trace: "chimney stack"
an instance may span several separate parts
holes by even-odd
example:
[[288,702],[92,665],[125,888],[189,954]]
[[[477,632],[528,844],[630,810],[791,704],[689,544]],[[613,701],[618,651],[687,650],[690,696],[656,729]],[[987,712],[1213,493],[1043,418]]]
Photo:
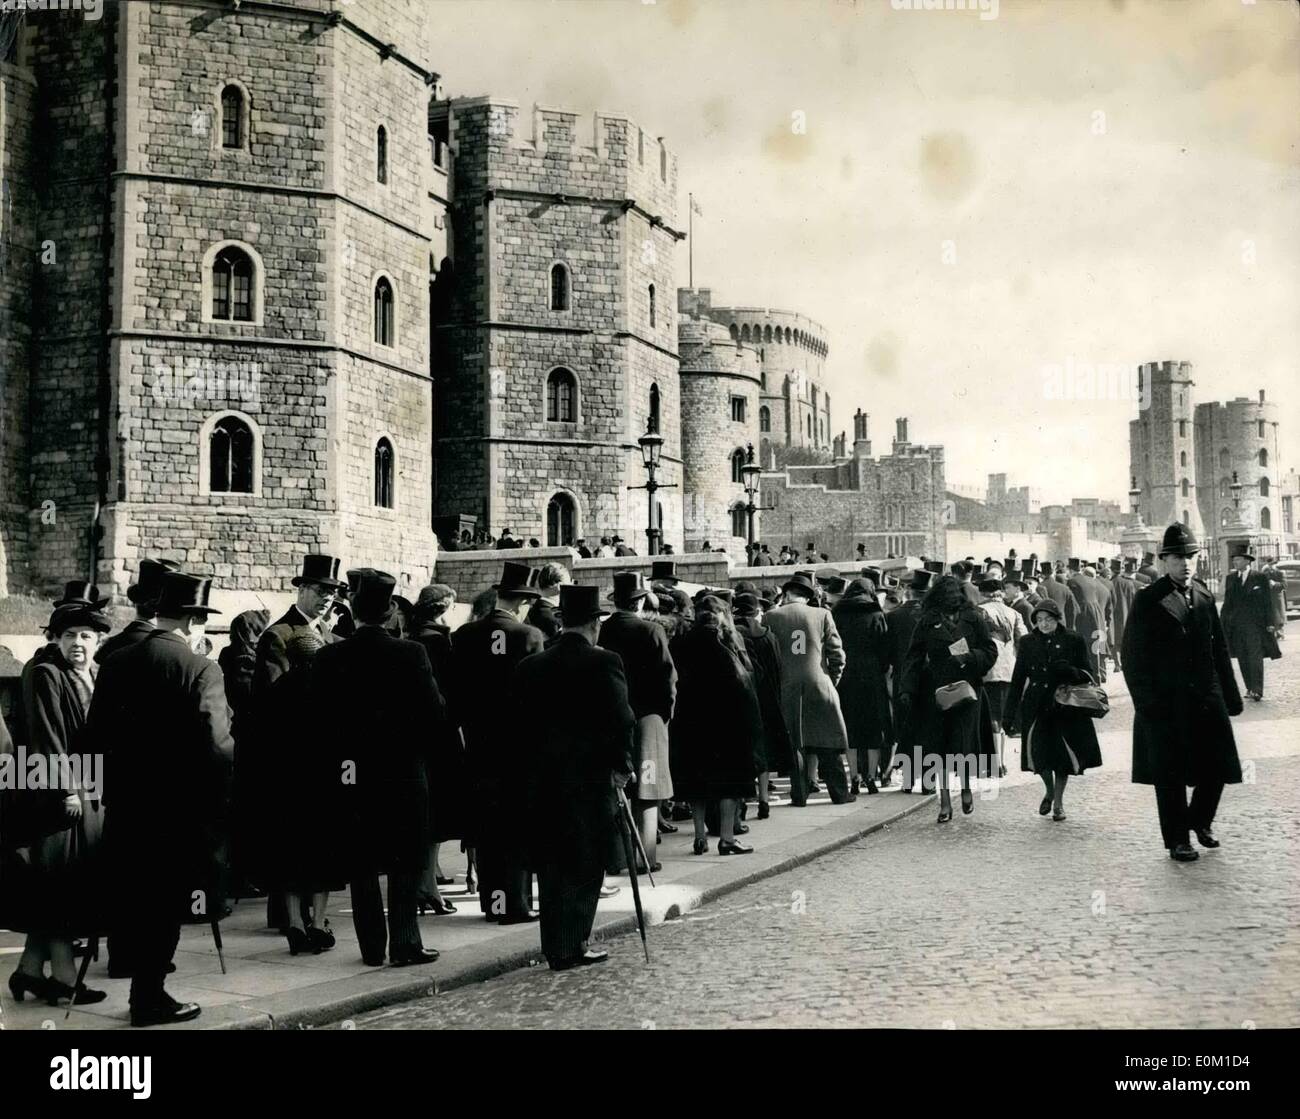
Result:
[[904,445],[908,444],[908,419],[899,417],[896,421],[896,443]]
[[868,427],[869,415],[858,408],[853,418],[854,428],[854,457],[871,457],[871,446]]

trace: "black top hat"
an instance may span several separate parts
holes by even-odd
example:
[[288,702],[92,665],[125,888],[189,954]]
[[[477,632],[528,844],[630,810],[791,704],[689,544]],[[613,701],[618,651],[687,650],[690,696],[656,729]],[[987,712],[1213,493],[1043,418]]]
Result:
[[1168,526],[1164,534],[1159,553],[1162,557],[1167,554],[1176,554],[1186,556],[1195,556],[1201,549],[1194,535],[1188,526],[1181,523],[1175,523]]
[[146,558],[140,562],[137,580],[126,592],[128,600],[137,605],[145,605],[157,598],[161,585],[162,575],[168,571],[179,570],[180,565],[176,561],[168,560],[159,560]]
[[113,626],[107,617],[93,606],[72,602],[55,607],[45,627],[57,639],[62,633],[71,628],[89,628],[101,633],[108,633]]
[[823,582],[828,593],[836,595],[843,595],[847,586],[847,582],[843,577],[837,576],[832,576]]
[[70,605],[90,607],[96,610],[101,610],[108,605],[111,600],[111,596],[101,596],[97,587],[94,583],[78,580],[73,580],[65,583],[65,589],[62,597],[53,603],[54,608]]
[[338,589],[343,589],[347,585],[338,579],[338,573],[340,562],[338,558],[323,554],[307,554],[303,556],[302,573],[291,580],[293,586],[300,586],[304,583],[314,583]]
[[1016,570],[1018,566],[1018,561],[1013,555],[1005,558],[1002,565],[1004,570],[1008,572]]
[[782,590],[787,591],[794,589],[804,592],[812,599],[816,599],[816,588],[813,580],[808,572],[798,571],[782,585]]
[[909,585],[912,590],[919,592],[928,590],[935,573],[931,568],[928,567],[912,571],[911,579]]
[[1080,559],[1076,557],[1071,557],[1068,562],[1068,567],[1071,572],[1076,573],[1081,570],[1082,564]]
[[751,593],[740,593],[735,596],[733,603],[733,614],[738,617],[751,617],[757,615],[762,610],[762,602],[759,596]]
[[1127,573],[1131,573],[1137,568],[1137,558],[1132,556],[1123,558],[1123,570]]
[[1228,555],[1229,560],[1234,558],[1241,557],[1253,562],[1255,557],[1249,543],[1244,541],[1230,543]]
[[503,572],[500,582],[492,587],[500,595],[508,595],[518,597],[540,597],[540,590],[537,585],[538,571],[525,564],[512,561],[504,561]]
[[179,617],[189,615],[208,615],[222,612],[208,605],[212,582],[211,578],[192,575],[181,571],[169,571],[162,575],[158,594],[154,607],[156,614],[162,617]]
[[380,624],[387,620],[393,610],[396,579],[391,574],[372,568],[362,568],[357,570],[356,586],[351,596],[351,607],[356,621],[369,624]]
[[1154,566],[1157,557],[1155,553],[1149,552],[1144,552],[1142,559],[1142,566]]
[[562,623],[566,626],[577,626],[585,624],[595,618],[608,616],[609,610],[602,607],[599,587],[579,584],[562,584],[559,589],[559,607]]
[[869,579],[878,587],[883,583],[883,574],[880,568],[873,566],[864,566],[860,572],[861,576]]
[[629,571],[624,571],[613,574],[613,593],[611,597],[615,604],[630,603],[645,597],[650,591],[646,585],[643,577],[639,572]]
[[1003,580],[993,577],[986,577],[979,583],[979,590],[983,593],[990,594],[1002,590],[1004,585]]
[[1052,574],[1055,566],[1049,561],[1044,561],[1039,564],[1039,574],[1041,575],[1048,576]]
[[924,569],[932,574],[942,574],[944,569],[943,561],[925,561],[924,565]]
[[675,561],[669,560],[653,560],[651,567],[651,582],[663,582],[674,586],[678,581],[675,568]]

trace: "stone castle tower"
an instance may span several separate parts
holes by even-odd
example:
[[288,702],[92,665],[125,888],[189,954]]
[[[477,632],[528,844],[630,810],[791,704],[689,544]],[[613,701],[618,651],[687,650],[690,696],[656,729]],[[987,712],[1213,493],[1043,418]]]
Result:
[[733,340],[752,346],[759,352],[761,368],[761,394],[759,424],[764,462],[772,449],[780,462],[782,449],[792,447],[831,450],[833,442],[829,394],[824,390],[825,364],[829,351],[827,333],[821,325],[796,312],[758,307],[714,307],[711,300],[711,289],[684,289],[678,300],[683,312],[709,319],[727,328]]
[[1252,529],[1280,534],[1283,528],[1278,404],[1266,400],[1264,390],[1259,390],[1258,401],[1243,397],[1222,403],[1212,402],[1195,405],[1196,472],[1203,481],[1199,491],[1201,520],[1211,532],[1236,521],[1238,514],[1231,488],[1234,472],[1241,487],[1240,520]]
[[[757,349],[734,340],[725,327],[706,319],[683,317],[679,325],[680,372],[682,400],[681,434],[684,460],[685,500],[684,549],[696,552],[706,541],[712,548],[723,547],[743,564],[747,539],[746,496],[740,467],[746,460],[747,448],[753,444],[758,464],[758,412],[760,399],[761,367]],[[761,539],[761,514],[755,513],[755,539]]]
[[1148,362],[1139,367],[1139,392],[1143,406],[1137,419],[1130,422],[1130,472],[1141,492],[1141,514],[1147,525],[1158,526],[1183,521],[1200,538],[1204,537],[1200,500],[1197,488],[1197,466],[1195,444],[1192,367],[1191,362]]
[[658,481],[677,487],[660,491],[655,520],[666,541],[681,547],[683,459],[674,276],[677,168],[675,155],[625,117],[600,113],[581,123],[576,113],[539,107],[524,121],[514,101],[466,97],[434,109],[445,114],[451,149],[451,257],[455,282],[435,331],[440,356],[437,509],[441,514],[473,513],[483,526],[556,545],[618,533],[645,554],[646,497],[627,488],[646,481],[638,439],[652,422],[664,440]]
[[425,128],[434,74],[431,24],[421,0],[366,0],[345,7],[322,0],[206,7],[161,1],[105,5],[99,22],[58,11],[28,13],[18,48],[0,70],[0,163],[5,179],[5,265],[0,277],[2,415],[0,580],[11,589],[89,574],[120,591],[145,553],[169,558],[247,590],[285,590],[303,552],[320,549],[422,581],[432,566],[432,389],[428,322],[430,259],[442,256],[438,177]]

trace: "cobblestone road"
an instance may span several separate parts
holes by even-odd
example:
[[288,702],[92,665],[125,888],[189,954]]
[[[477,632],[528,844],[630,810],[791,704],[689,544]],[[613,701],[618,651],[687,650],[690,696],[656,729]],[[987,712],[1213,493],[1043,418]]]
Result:
[[1300,713],[1300,656],[1268,664],[1268,698],[1234,721],[1243,756],[1256,758],[1253,783],[1227,788],[1216,827],[1224,846],[1190,865],[1172,863],[1161,848],[1153,792],[1129,782],[1127,740],[1133,713],[1121,681],[1110,680],[1115,705],[1104,724],[1107,768],[1070,783],[1067,822],[1055,823],[1036,815],[1042,785],[1015,772],[992,799],[977,799],[974,813],[939,828],[932,809],[790,872],[743,889],[706,908],[650,930],[653,962],[645,966],[635,937],[612,941],[609,964],[560,974],[537,968],[360,1018],[357,1028],[653,1028],[762,1026],[1017,1027],[1300,1027],[1300,821],[1295,808],[1300,769],[1294,717]]

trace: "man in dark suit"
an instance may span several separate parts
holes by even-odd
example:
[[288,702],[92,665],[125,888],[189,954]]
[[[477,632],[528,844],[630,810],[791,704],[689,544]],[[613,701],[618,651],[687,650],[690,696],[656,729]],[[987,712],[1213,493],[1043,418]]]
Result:
[[667,749],[668,742],[667,725],[672,717],[675,702],[677,675],[664,628],[653,620],[658,613],[642,576],[636,572],[619,572],[614,574],[613,602],[616,610],[600,627],[598,644],[620,656],[627,683],[629,698],[637,722],[634,751],[634,785],[629,794],[634,798],[633,810],[653,872],[656,868],[658,803],[673,796]]
[[1225,578],[1222,622],[1230,654],[1237,659],[1248,697],[1255,701],[1262,700],[1264,681],[1264,658],[1277,659],[1281,655],[1276,636],[1275,615],[1271,584],[1264,574],[1250,569],[1255,558],[1246,542],[1230,544],[1230,562],[1233,570]]
[[604,962],[608,953],[589,949],[588,942],[595,918],[605,864],[618,827],[616,789],[626,784],[633,774],[630,756],[635,719],[620,656],[596,646],[602,614],[597,587],[568,585],[561,587],[560,606],[564,629],[551,648],[522,660],[514,672],[512,709],[535,713],[531,730],[532,756],[525,765],[533,854],[539,877],[542,949],[553,971]]
[[1004,603],[1017,611],[1024,622],[1027,630],[1032,630],[1032,623],[1031,606],[1025,594],[1025,583],[1023,577],[1017,573],[1004,581]]
[[1111,637],[1111,646],[1117,671],[1122,671],[1122,651],[1127,621],[1131,614],[1134,598],[1139,588],[1135,577],[1136,573],[1137,561],[1135,557],[1127,557],[1123,562],[1123,570],[1113,578],[1110,584],[1112,592]]
[[[889,659],[891,696],[897,742],[897,756],[902,759],[902,791],[910,794],[918,774],[925,783],[926,775],[920,763],[920,759],[905,710],[898,700],[905,656],[920,617],[923,599],[934,577],[934,571],[927,569],[913,570],[905,587],[906,601],[884,617],[889,638]],[[933,792],[932,788],[926,787],[924,792]]]
[[1111,594],[1107,584],[1098,578],[1095,567],[1081,565],[1081,569],[1075,572],[1068,581],[1067,587],[1075,602],[1074,632],[1083,638],[1087,652],[1089,670],[1094,680],[1100,683],[1106,679],[1105,657],[1109,644],[1111,616]]
[[1074,631],[1077,612],[1077,604],[1063,578],[1059,578],[1050,572],[1050,565],[1044,564],[1044,574],[1039,590],[1041,595],[1052,600],[1061,608],[1063,619],[1067,628]]
[[[1243,708],[1215,602],[1203,585],[1191,578],[1192,560],[1200,549],[1187,526],[1175,523],[1165,530],[1160,556],[1166,571],[1158,580],[1138,591],[1126,626],[1122,661],[1134,708],[1132,782],[1154,785],[1163,841],[1175,861],[1193,861],[1200,856],[1189,844],[1189,828],[1206,849],[1220,846],[1211,829],[1225,783],[1240,783],[1242,774],[1229,717],[1239,715]],[[1185,787],[1194,786],[1189,806]]]
[[540,595],[533,603],[528,612],[529,624],[540,630],[548,643],[558,635],[561,629],[561,625],[557,609],[560,585],[572,582],[572,577],[565,566],[556,562],[548,562],[540,568],[537,578],[537,588]]
[[535,919],[530,902],[530,876],[522,847],[523,831],[517,769],[521,735],[508,728],[509,715],[502,702],[509,694],[515,666],[526,656],[544,648],[543,632],[522,620],[539,595],[535,570],[522,563],[505,561],[501,581],[493,587],[497,595],[496,607],[483,617],[465,624],[451,634],[458,689],[456,707],[464,733],[469,770],[475,791],[474,819],[471,828],[479,875],[480,908],[488,920],[511,925]]
[[179,570],[179,565],[174,561],[145,558],[140,563],[137,582],[127,589],[127,598],[135,606],[136,616],[121,632],[106,639],[100,646],[95,655],[96,662],[101,664],[115,652],[138,643],[155,631],[157,627],[153,624],[155,601],[159,592],[163,574],[168,571]]
[[224,905],[219,859],[227,816],[233,749],[222,674],[218,665],[193,651],[214,611],[208,604],[211,580],[175,571],[162,575],[153,634],[109,658],[99,671],[86,731],[105,756],[105,851],[109,874],[109,895],[120,908],[111,917],[115,963],[131,975],[130,1008],[132,1025],[143,1026],[191,1020],[201,1012],[197,1003],[179,1004],[163,990],[185,916],[214,916]]
[[636,551],[625,543],[622,538],[616,535],[611,539],[614,546],[614,552],[615,556],[620,558],[633,556],[637,555]]
[[322,625],[340,592],[348,586],[338,579],[339,558],[320,554],[308,554],[303,557],[302,572],[291,581],[297,589],[297,600],[284,615],[264,631],[259,641],[253,681],[254,700],[261,700],[268,686],[289,669],[287,645],[290,638],[308,629],[329,642],[331,638]]
[[[309,708],[319,716],[312,730],[337,762],[347,806],[343,848],[350,853],[353,919],[363,960],[368,966],[382,966],[386,954],[394,967],[433,962],[439,952],[423,948],[417,921],[417,889],[428,852],[430,833],[428,769],[435,753],[434,728],[442,727],[444,707],[427,653],[420,643],[390,635],[395,579],[385,572],[360,568],[352,606],[357,629],[349,639],[321,648],[312,667]],[[388,876],[387,926],[379,880],[381,873]]]

